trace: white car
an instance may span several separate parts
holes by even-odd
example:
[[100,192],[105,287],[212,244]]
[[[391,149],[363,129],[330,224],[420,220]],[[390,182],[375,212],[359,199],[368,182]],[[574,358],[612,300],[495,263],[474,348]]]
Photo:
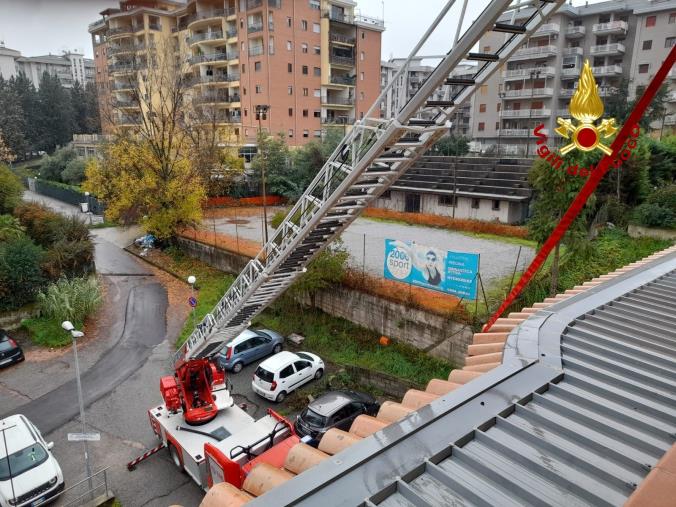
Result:
[[323,361],[316,355],[308,352],[301,352],[295,353],[288,351],[282,351],[262,362],[258,367],[253,377],[252,388],[257,394],[267,399],[279,402],[283,401],[288,394],[311,380],[321,379],[325,368]]
[[60,466],[52,454],[53,442],[46,443],[39,430],[24,415],[13,415],[0,421],[0,507],[10,507],[37,506],[52,500],[61,494],[65,487],[64,479]]

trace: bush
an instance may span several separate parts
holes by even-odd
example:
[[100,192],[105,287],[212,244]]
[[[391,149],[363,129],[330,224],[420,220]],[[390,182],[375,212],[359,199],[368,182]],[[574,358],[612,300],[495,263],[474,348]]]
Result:
[[61,180],[66,183],[72,185],[80,185],[84,181],[85,177],[85,161],[80,159],[73,159],[67,163],[66,167],[61,173]]
[[658,204],[646,203],[637,207],[634,212],[634,219],[641,225],[649,227],[668,228],[676,228],[676,213],[670,209]]
[[45,273],[50,279],[57,279],[63,276],[71,277],[74,276],[81,276],[89,273],[94,270],[94,244],[90,241],[73,241],[66,239],[56,241],[53,245],[46,253],[44,262],[42,266]]
[[20,179],[14,174],[5,165],[0,165],[0,214],[12,213],[12,212],[21,202],[23,191],[23,186]]
[[67,319],[77,326],[81,326],[87,316],[98,308],[102,301],[99,284],[95,277],[84,278],[61,278],[55,283],[50,285],[38,294],[37,300],[42,317],[61,322]]
[[287,291],[288,294],[293,297],[304,295],[312,297],[317,291],[339,283],[342,279],[344,275],[347,261],[349,255],[340,242],[334,243],[335,244],[323,250],[308,266],[307,269]]
[[4,310],[15,309],[33,301],[44,281],[40,266],[43,256],[42,249],[25,236],[0,243],[0,309]]
[[44,179],[58,182],[61,181],[61,177],[62,173],[70,162],[76,159],[76,154],[74,150],[67,148],[59,149],[51,156],[45,157],[40,167],[40,177]]
[[275,229],[277,229],[281,224],[286,216],[288,212],[288,210],[282,210],[284,211],[279,211],[274,214],[270,222],[270,225]]
[[676,213],[676,184],[671,184],[658,189],[651,194],[647,201],[649,203],[658,205],[667,208]]
[[24,236],[24,229],[16,218],[9,215],[0,215],[0,242],[7,241],[13,239],[17,239]]
[[[60,234],[58,231],[61,221],[61,217],[46,207],[33,203],[24,203],[17,207],[14,214],[19,220],[22,226],[26,228],[27,234],[32,238],[40,245],[46,247],[50,245],[57,239]],[[53,236],[57,230],[57,237]]]

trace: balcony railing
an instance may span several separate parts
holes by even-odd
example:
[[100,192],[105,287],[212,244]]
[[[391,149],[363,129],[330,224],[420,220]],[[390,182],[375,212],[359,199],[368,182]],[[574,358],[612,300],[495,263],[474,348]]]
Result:
[[354,66],[355,62],[354,57],[349,57],[334,55],[330,55],[330,63],[338,65],[350,66]]
[[[528,128],[526,129],[500,129],[499,133],[501,137],[533,137],[533,129]],[[538,131],[546,135],[549,135],[549,129],[542,129]]]
[[190,85],[216,83],[229,82],[228,75],[224,74],[217,74],[215,75],[209,75],[197,76],[189,80]]
[[256,56],[263,55],[264,53],[264,46],[260,45],[262,46],[257,46],[249,47],[249,56]]
[[585,26],[569,26],[566,30],[566,36],[572,38],[582,37],[586,34],[586,30]]
[[551,116],[552,111],[549,109],[522,109],[518,110],[502,110],[502,118],[528,118],[543,117],[547,117]]
[[527,89],[513,90],[509,90],[505,91],[504,98],[528,98],[532,97],[553,96],[553,88],[529,88]]
[[619,65],[609,65],[611,66],[592,67],[592,71],[595,76],[603,76],[622,75],[622,67]]
[[131,90],[135,87],[134,86],[131,82],[125,82],[121,83],[113,83],[111,87],[111,89],[117,91],[127,90]]
[[142,120],[141,116],[119,115],[116,118],[116,123],[120,125],[135,125],[140,124]]
[[349,85],[354,86],[356,82],[356,77],[344,76],[331,76],[330,81],[332,84]]
[[190,64],[195,64],[207,62],[224,61],[228,59],[226,53],[218,52],[220,53],[214,53],[191,56],[188,60]]
[[540,26],[534,33],[535,36],[541,35],[556,34],[560,33],[560,25],[556,23],[547,23]]
[[349,106],[354,105],[355,101],[354,97],[330,97],[326,96],[321,98],[321,103],[329,105],[340,105]]
[[108,56],[114,55],[127,52],[133,52],[139,49],[142,49],[140,44],[138,45],[133,45],[125,44],[127,45],[114,46],[110,46],[107,51]]
[[201,121],[206,124],[214,122],[217,123],[241,123],[241,115],[231,115],[226,112],[219,113],[212,114],[205,114]]
[[211,103],[226,102],[230,99],[227,93],[205,93],[195,96],[195,101],[199,103]]
[[[598,92],[599,92],[599,96],[603,97],[610,96],[616,94],[619,90],[614,87],[599,87]],[[559,93],[560,97],[570,97],[574,94],[576,89],[569,89],[565,88],[561,89]]]
[[368,25],[376,26],[377,27],[384,28],[384,20],[361,15],[356,15],[354,18],[354,22],[363,24]]
[[208,19],[217,18],[230,15],[229,10],[225,9],[212,9],[214,10],[198,12],[192,15],[187,18],[187,24],[190,24],[199,21]]
[[249,10],[257,8],[262,6],[263,4],[262,0],[247,0],[247,10]]
[[117,64],[112,64],[107,67],[110,73],[134,72],[141,69],[145,69],[146,65],[141,63],[130,64],[126,64],[116,63]]
[[337,33],[333,32],[329,32],[329,39],[331,42],[335,42],[347,44],[354,45],[356,41],[354,37],[352,37]]
[[132,34],[141,29],[135,26],[123,26],[125,27],[120,27],[110,28],[108,31],[108,35],[110,36],[122,34]]
[[581,69],[580,67],[571,67],[573,68],[568,68],[562,69],[561,74],[561,75],[563,79],[570,78],[575,78],[580,75]]
[[513,79],[527,79],[531,78],[532,73],[540,71],[539,77],[552,77],[555,75],[555,71],[554,67],[541,67],[524,69],[520,69],[508,70],[503,72],[503,78],[508,80]]
[[321,123],[327,125],[351,125],[355,123],[355,118],[338,116],[339,117],[333,117],[329,118],[323,117],[321,119]]
[[594,24],[592,27],[592,32],[596,34],[605,33],[626,33],[628,29],[628,23],[624,21],[612,21],[610,22]]
[[591,46],[590,51],[591,55],[604,55],[621,54],[625,53],[625,46],[620,43],[611,43],[613,44],[597,45]]
[[522,48],[516,51],[511,58],[512,60],[519,59],[539,58],[547,56],[551,56],[556,55],[557,51],[556,46],[552,45],[545,46],[541,46]]
[[237,29],[238,28],[227,29],[226,34],[227,38],[229,38],[236,37],[238,32]]
[[569,56],[582,55],[584,50],[580,47],[567,47],[563,49],[562,54],[564,56]]
[[212,32],[197,33],[192,36],[188,38],[188,44],[192,44],[203,41],[223,39],[223,31],[210,31]]
[[148,25],[150,30],[157,30],[157,31],[161,30],[161,26],[160,23],[149,23],[149,25]]
[[332,21],[336,21],[349,24],[353,24],[354,20],[354,17],[347,14],[342,14],[339,12],[331,10],[325,10],[321,17],[327,18]]
[[256,23],[254,24],[249,24],[247,27],[247,32],[250,33],[254,33],[258,32],[263,31],[263,23]]
[[129,100],[123,100],[115,99],[111,102],[114,107],[123,108],[137,108],[140,106],[137,102]]

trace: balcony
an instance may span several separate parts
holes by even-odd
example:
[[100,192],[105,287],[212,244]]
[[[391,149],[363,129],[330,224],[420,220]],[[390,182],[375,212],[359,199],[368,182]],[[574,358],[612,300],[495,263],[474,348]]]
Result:
[[214,10],[198,12],[192,15],[187,18],[187,28],[192,24],[202,21],[214,19],[219,18],[230,15],[229,10],[223,9],[212,9]]
[[205,75],[193,77],[189,82],[192,86],[200,84],[224,83],[229,82],[228,75],[224,74],[218,74],[214,75]]
[[262,6],[264,1],[260,0],[247,0],[247,10],[250,10],[258,8]]
[[154,30],[159,31],[161,30],[161,26],[160,23],[149,23],[149,25],[148,26],[150,30]]
[[208,41],[219,40],[223,39],[223,31],[210,31],[212,32],[197,33],[188,38],[187,42],[190,45],[200,42]]
[[590,51],[591,54],[597,56],[610,55],[625,54],[625,46],[620,43],[613,43],[611,44],[601,45],[597,45],[591,46]]
[[556,46],[552,45],[545,46],[540,46],[523,48],[518,50],[514,53],[510,59],[511,61],[518,60],[534,59],[541,58],[550,56],[554,56],[557,54],[557,50]]
[[546,117],[550,117],[552,112],[550,109],[522,109],[518,110],[502,110],[502,118],[529,118]]
[[349,45],[354,45],[356,41],[354,37],[350,37],[345,35],[333,32],[329,32],[329,38],[330,42]]
[[238,32],[237,29],[238,28],[231,28],[226,31],[226,34],[227,38],[231,38],[236,37]]
[[256,23],[254,24],[249,24],[247,27],[247,31],[249,34],[263,31],[263,27],[264,27],[263,23]]
[[564,79],[575,79],[579,76],[581,72],[581,68],[579,67],[571,67],[573,68],[568,68],[562,69],[561,74],[561,78]]
[[628,30],[628,23],[624,21],[612,21],[610,22],[594,24],[592,27],[592,32],[597,35],[606,34],[626,34]]
[[116,115],[116,123],[121,126],[132,126],[141,124],[142,119],[141,115]]
[[329,59],[331,64],[352,67],[356,64],[353,56],[350,57],[334,55],[330,55]]
[[356,15],[354,18],[354,22],[359,24],[372,26],[384,29],[384,19],[374,18],[370,17],[361,15]]
[[192,65],[203,63],[210,63],[220,61],[227,61],[227,54],[220,52],[218,53],[213,53],[207,54],[197,55],[190,57],[188,61]]
[[571,38],[581,38],[585,36],[586,32],[586,30],[585,26],[568,26],[565,33],[566,37]]
[[341,13],[337,11],[329,10],[325,10],[321,17],[327,18],[332,21],[335,21],[348,24],[354,24],[354,17],[347,14]]
[[136,51],[137,45],[126,44],[124,45],[114,46],[110,46],[107,51],[107,55],[110,56],[116,55],[124,53],[130,53]]
[[139,104],[136,102],[131,100],[127,100],[113,99],[112,103],[113,107],[120,108],[120,109],[125,108],[129,109],[130,108],[139,108]]
[[593,67],[592,70],[593,74],[598,77],[599,76],[620,76],[622,73],[622,67],[619,65],[609,65],[611,66]]
[[547,23],[542,25],[536,30],[532,36],[533,37],[550,35],[554,34],[558,34],[560,31],[560,25],[556,23]]
[[201,121],[201,122],[205,124],[212,123],[222,124],[241,123],[241,115],[234,115],[230,114],[226,111],[220,111],[212,114],[205,113]]
[[113,83],[111,87],[112,90],[117,91],[132,90],[134,87],[132,83],[128,82],[123,82],[121,83]]
[[355,123],[355,118],[351,117],[343,116],[339,116],[335,117],[321,117],[321,123],[325,125],[351,125]]
[[356,77],[344,76],[331,76],[330,81],[333,84],[352,86],[355,86],[356,81]]
[[508,70],[503,72],[503,78],[506,80],[514,80],[531,79],[531,73],[540,72],[539,77],[554,77],[555,73],[555,68],[547,66],[549,67],[541,67],[524,69],[520,69]]
[[501,137],[529,137],[532,135],[532,131],[529,129],[500,129],[498,132]]
[[108,34],[109,38],[126,35],[132,35],[137,31],[141,29],[135,26],[125,26],[123,27],[117,27],[108,29]]
[[[604,97],[610,96],[616,94],[619,90],[614,87],[599,87],[598,92],[599,92],[599,96]],[[576,89],[569,89],[565,88],[560,90],[559,97],[571,97],[575,93]]]
[[321,105],[342,106],[354,106],[355,101],[355,97],[337,97],[323,96],[321,99]]
[[503,93],[505,93],[504,98],[522,98],[549,97],[553,96],[553,88],[527,88],[529,89],[512,90],[508,90]]
[[249,53],[248,51],[249,56],[256,56],[263,55],[264,53],[264,45],[259,45],[261,46],[257,46],[249,47]]
[[195,96],[195,102],[200,103],[214,103],[227,102],[229,101],[229,97],[227,93],[203,93]]
[[112,64],[108,66],[109,73],[113,74],[117,74],[132,73],[144,68],[145,68],[145,64],[129,64],[115,63],[117,64]]
[[567,47],[563,49],[562,54],[564,56],[572,56],[583,55],[583,48],[579,47]]

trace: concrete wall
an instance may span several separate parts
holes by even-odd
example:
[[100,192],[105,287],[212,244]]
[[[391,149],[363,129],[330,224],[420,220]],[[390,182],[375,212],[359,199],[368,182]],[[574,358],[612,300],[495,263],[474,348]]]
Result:
[[652,228],[631,224],[628,227],[628,234],[632,237],[636,238],[643,237],[648,237],[660,239],[672,240],[676,240],[676,230],[672,229]]
[[243,270],[249,260],[247,257],[198,242],[178,237],[177,241],[181,249],[188,255],[208,264],[213,267],[232,274],[237,274]]
[[28,305],[16,310],[4,312],[0,312],[0,329],[10,330],[14,330],[19,328],[23,319],[27,319],[35,317],[38,315],[38,308],[34,305]]

